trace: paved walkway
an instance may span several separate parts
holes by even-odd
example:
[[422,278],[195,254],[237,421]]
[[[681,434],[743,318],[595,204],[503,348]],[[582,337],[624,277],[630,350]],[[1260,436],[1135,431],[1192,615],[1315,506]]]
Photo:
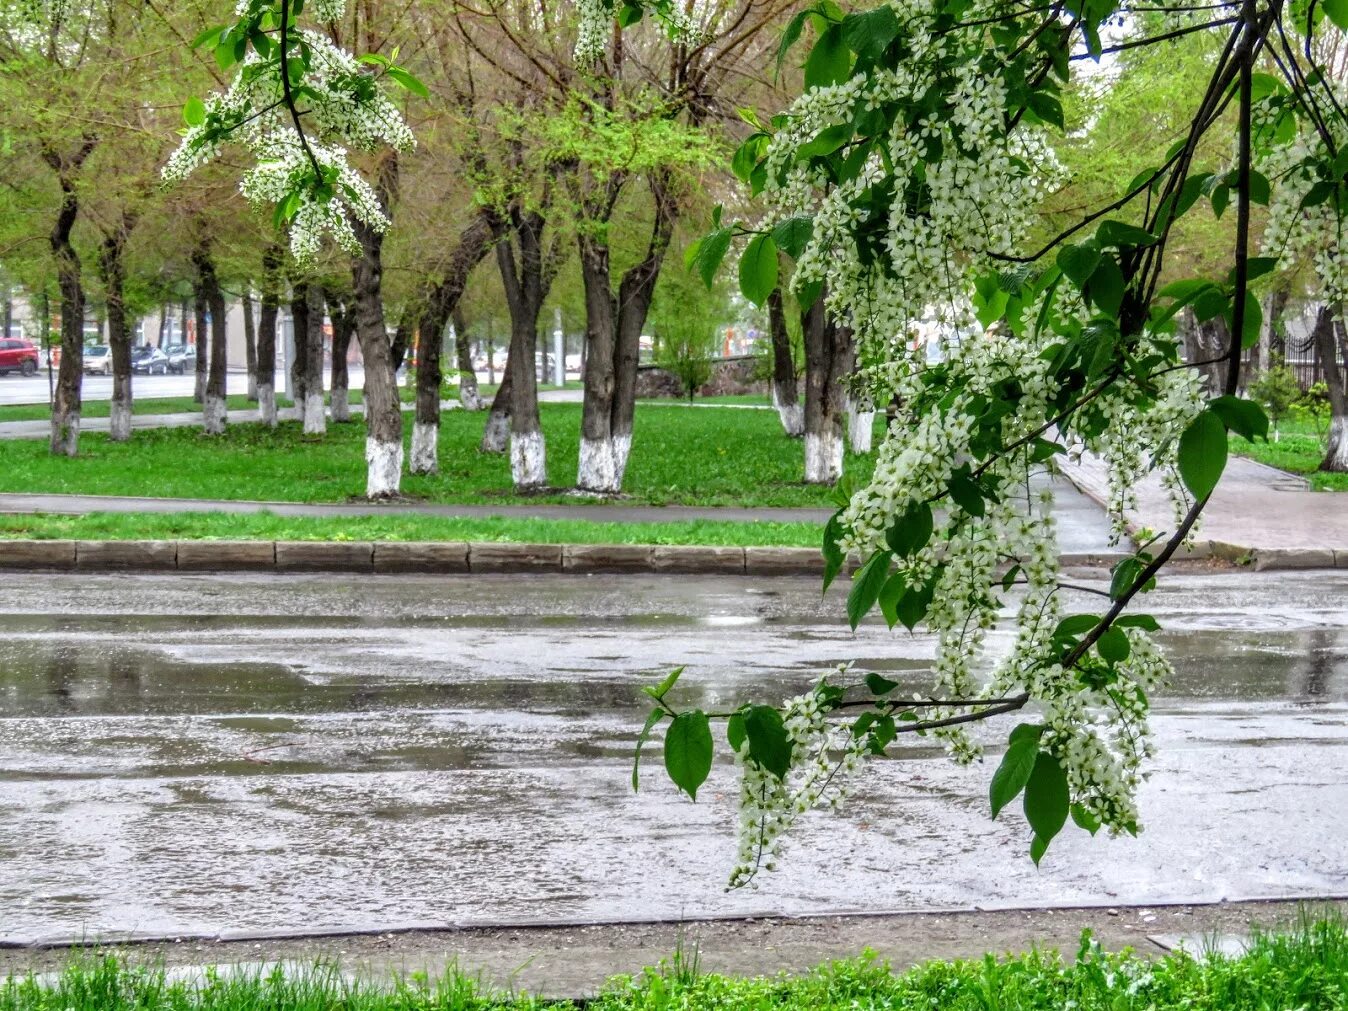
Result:
[[[1198,538],[1200,555],[1204,546],[1213,554],[1231,558],[1251,557],[1257,567],[1288,567],[1299,561],[1303,567],[1333,566],[1348,567],[1348,493],[1312,492],[1304,479],[1245,458],[1231,456],[1217,489],[1202,514]],[[1138,507],[1125,516],[1132,531],[1144,528],[1163,532],[1175,529],[1174,511],[1157,475],[1151,475],[1137,489]],[[1082,491],[1100,504],[1107,500],[1108,488],[1105,465],[1099,458],[1087,456],[1077,465],[1064,465],[1064,474]]]

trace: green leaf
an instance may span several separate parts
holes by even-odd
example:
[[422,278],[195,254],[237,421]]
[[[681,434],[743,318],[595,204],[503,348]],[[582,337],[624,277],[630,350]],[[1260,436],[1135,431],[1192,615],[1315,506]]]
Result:
[[1139,558],[1133,556],[1121,560],[1113,569],[1109,595],[1112,600],[1119,600],[1124,594],[1131,587],[1145,567],[1145,563]]
[[765,306],[772,291],[776,288],[779,274],[778,252],[776,244],[770,234],[760,234],[750,240],[739,262],[739,283],[741,292],[750,302],[760,307]]
[[1100,621],[1100,616],[1091,614],[1074,614],[1060,620],[1053,633],[1053,638],[1066,638],[1079,636],[1093,629]]
[[1210,402],[1208,408],[1219,416],[1228,431],[1234,432],[1252,442],[1259,438],[1268,439],[1269,421],[1264,410],[1258,403],[1233,396],[1222,396]]
[[1048,849],[1049,842],[1036,834],[1031,840],[1030,851],[1030,856],[1037,868]]
[[898,621],[898,606],[907,591],[907,584],[903,573],[895,573],[889,578],[881,589],[878,599],[879,606],[889,628],[892,629]]
[[746,139],[737,149],[732,158],[732,171],[743,182],[747,184],[761,159],[764,148],[768,142],[768,135],[762,132],[757,132]]
[[1079,289],[1084,287],[1100,260],[1100,252],[1095,246],[1088,244],[1062,246],[1059,250],[1056,259],[1057,264],[1064,274],[1076,284]]
[[1228,451],[1228,441],[1226,428],[1219,416],[1213,411],[1205,410],[1185,429],[1180,438],[1178,450],[1178,467],[1185,485],[1197,499],[1204,499],[1214,491],[1224,469]]
[[1216,217],[1220,218],[1229,202],[1230,190],[1229,186],[1224,183],[1213,188],[1210,194],[1210,200],[1213,212]]
[[1105,220],[1097,229],[1097,238],[1101,246],[1124,247],[1135,247],[1152,245],[1158,241],[1157,236],[1145,229],[1115,220]]
[[660,708],[655,708],[649,714],[637,739],[634,756],[634,761],[631,778],[631,784],[634,792],[639,792],[639,766],[641,751],[643,746],[649,738],[650,732],[658,724],[665,714]]
[[966,512],[973,516],[983,516],[985,512],[985,506],[983,493],[978,483],[966,474],[957,472],[951,478],[948,485],[951,500]]
[[1047,752],[1040,751],[1037,755],[1030,775],[1026,783],[1023,804],[1024,813],[1036,836],[1047,844],[1060,832],[1068,817],[1070,794],[1067,778],[1057,759]]
[[929,542],[933,532],[934,524],[931,506],[925,502],[916,502],[909,505],[902,516],[886,532],[886,543],[897,558],[908,558],[923,549]]
[[689,250],[689,266],[695,266],[705,286],[709,289],[713,286],[716,275],[729,248],[732,236],[731,228],[720,228],[705,236],[693,247]]
[[1161,627],[1155,618],[1148,614],[1123,615],[1114,621],[1116,626],[1122,628],[1135,627],[1150,632],[1159,632]]
[[827,128],[822,131],[810,141],[800,146],[797,150],[796,157],[797,161],[806,161],[810,158],[830,155],[845,145],[852,138],[854,131],[851,125],[841,125]]
[[810,12],[805,9],[795,14],[786,26],[779,44],[776,60],[777,69],[779,73],[787,54],[799,39]]
[[792,743],[785,729],[781,712],[770,706],[756,705],[748,708],[745,714],[744,721],[749,743],[749,757],[762,768],[783,779],[790,767],[792,752]]
[[745,718],[743,712],[735,712],[729,718],[727,724],[727,739],[732,751],[739,752],[744,742],[747,738],[747,731],[745,725]]
[[1027,784],[1036,762],[1042,728],[1029,724],[1021,724],[1012,732],[1009,745],[992,779],[990,786],[991,815],[994,820],[1003,808],[1018,796]]
[[865,678],[865,683],[871,694],[878,697],[885,695],[899,687],[899,683],[874,672],[869,672]]
[[934,593],[936,576],[933,576],[926,584],[909,588],[898,601],[895,607],[896,618],[911,632],[926,615]]
[[1088,280],[1086,292],[1087,297],[1097,305],[1109,316],[1118,316],[1124,292],[1124,281],[1122,273],[1117,263],[1112,256],[1104,255]]
[[617,20],[620,28],[626,28],[639,22],[642,18],[644,14],[644,8],[638,3],[627,3],[618,11]]
[[900,33],[900,24],[893,10],[887,3],[870,11],[847,15],[842,24],[843,39],[850,50],[863,58],[874,60],[879,59],[889,45]]
[[1102,659],[1109,663],[1119,663],[1125,661],[1131,653],[1131,645],[1125,632],[1116,626],[1111,626],[1100,636],[1095,645],[1096,650]]
[[390,66],[387,71],[387,76],[396,83],[409,92],[423,98],[430,98],[430,92],[424,83],[404,68]]
[[206,109],[202,100],[197,97],[192,97],[186,103],[183,110],[183,122],[190,127],[198,126],[205,122],[206,114]]
[[1045,91],[1030,92],[1028,106],[1035,116],[1043,122],[1054,125],[1061,129],[1065,129],[1065,120],[1062,106],[1057,97]]
[[1101,826],[1101,822],[1081,804],[1072,804],[1070,811],[1073,822],[1079,827],[1087,831],[1094,836]]
[[806,216],[795,216],[780,222],[773,230],[771,234],[779,249],[793,258],[798,258],[812,237],[813,231],[813,218]]
[[695,801],[697,790],[706,779],[711,769],[713,753],[713,744],[707,715],[700,711],[679,713],[674,719],[666,734],[664,752],[666,769],[672,781]]
[[806,89],[828,86],[839,83],[848,77],[851,69],[851,54],[845,42],[841,26],[831,24],[820,35],[812,49],[804,67],[804,81]]
[[827,592],[828,588],[841,570],[845,561],[845,555],[839,543],[843,534],[843,530],[839,514],[835,513],[829,520],[825,527],[822,550],[825,562],[825,569],[823,583],[823,592]]
[[195,49],[208,45],[214,48],[219,42],[220,36],[228,29],[223,26],[216,26],[205,30],[193,39],[190,44],[190,48]]
[[887,578],[892,555],[889,551],[877,551],[855,575],[853,585],[848,597],[846,611],[851,628],[855,630],[861,619],[874,605]]
[[656,686],[646,686],[642,688],[643,693],[658,701],[663,699],[666,694],[671,690],[685,669],[684,665],[674,669]]

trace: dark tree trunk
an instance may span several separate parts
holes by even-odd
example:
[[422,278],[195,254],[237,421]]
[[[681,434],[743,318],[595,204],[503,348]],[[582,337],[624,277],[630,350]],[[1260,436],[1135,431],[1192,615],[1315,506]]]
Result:
[[793,357],[785,313],[784,297],[781,288],[777,287],[771,293],[768,300],[770,331],[773,359],[772,390],[773,403],[786,434],[793,438],[801,437],[804,432],[803,408],[800,404],[795,363]]
[[[367,498],[393,497],[399,495],[403,455],[403,420],[396,379],[397,368],[385,325],[382,298],[382,235],[357,222],[355,226],[362,246],[362,255],[353,260],[354,314],[355,333],[361,350],[364,370],[363,392],[366,426]],[[386,163],[381,188],[386,197],[392,186],[397,163]]]
[[251,284],[244,284],[242,296],[242,304],[245,344],[245,359],[247,379],[247,399],[252,402],[258,401],[257,384],[257,338]]
[[466,321],[460,307],[456,307],[452,315],[455,335],[455,348],[459,378],[459,398],[462,409],[473,411],[481,411],[484,405],[478,390],[477,378],[471,355],[471,345]]
[[72,185],[67,185],[63,176],[62,183],[63,197],[56,224],[51,234],[50,243],[56,261],[61,310],[61,354],[54,395],[50,449],[52,454],[72,456],[77,455],[82,402],[83,317],[85,308],[79,257],[70,238],[78,211],[78,202]]
[[446,329],[464,291],[471,272],[490,250],[495,230],[499,227],[492,212],[482,209],[460,234],[442,278],[427,297],[425,312],[421,319],[418,347],[416,409],[409,468],[411,472],[429,474],[438,471],[438,438],[440,419],[440,395],[443,376],[441,363]]
[[349,301],[343,299],[335,292],[329,292],[326,297],[333,332],[331,355],[330,406],[333,423],[347,423],[351,420],[350,409],[348,355],[354,331],[354,320],[352,307]]
[[109,411],[110,422],[109,437],[111,441],[125,441],[130,438],[133,406],[130,335],[126,323],[124,296],[125,274],[124,254],[126,241],[132,224],[131,219],[125,219],[123,227],[104,237],[100,259],[100,269],[105,290],[109,347],[112,361],[113,387]]
[[275,427],[277,423],[275,391],[275,373],[277,322],[280,298],[282,252],[279,246],[273,244],[263,252],[263,270],[257,340],[257,388],[260,418],[266,426]]
[[[209,248],[204,243],[194,252],[193,259],[197,273],[199,298],[210,310],[209,368],[203,399],[204,432],[208,435],[224,434],[226,423],[226,382],[227,378],[226,309],[224,298]],[[198,377],[207,354],[204,329],[198,336]]]
[[848,338],[826,314],[822,297],[801,314],[806,356],[806,394],[804,414],[804,479],[806,483],[833,484],[842,474],[843,444],[844,392],[841,380],[845,372]]
[[295,418],[302,418],[306,392],[306,371],[307,349],[310,329],[309,324],[309,284],[303,280],[291,284],[292,348],[293,353],[289,365],[291,401],[295,409]]
[[546,483],[546,450],[539,417],[536,368],[538,320],[560,258],[560,250],[554,238],[551,249],[544,250],[545,218],[541,212],[513,208],[508,235],[497,243],[497,257],[511,319],[511,340],[507,365],[511,389],[510,412],[510,448],[512,479],[517,490],[524,491],[543,487]]
[[1221,315],[1203,323],[1197,323],[1191,311],[1186,308],[1181,315],[1179,325],[1185,349],[1185,360],[1194,364],[1208,392],[1215,395],[1224,389],[1227,364],[1225,356],[1230,341],[1229,326]]
[[303,432],[307,435],[318,435],[326,433],[326,417],[323,393],[324,335],[325,302],[321,286],[311,283],[306,287],[307,301],[307,321],[305,347],[302,369],[304,376],[304,397],[302,401]]
[[204,403],[206,380],[209,362],[209,343],[207,335],[208,327],[207,319],[209,307],[208,296],[203,282],[199,276],[194,282],[193,291],[194,315],[195,377],[193,398],[196,403]]
[[501,381],[491,404],[479,449],[485,453],[505,453],[509,443],[511,404],[513,396],[509,354],[501,370]]
[[396,327],[390,350],[391,359],[395,372],[403,367],[406,358],[406,354],[417,327],[416,315],[409,309],[404,311]]
[[1343,340],[1343,322],[1337,318],[1340,306],[1324,306],[1319,311],[1313,333],[1317,354],[1322,364],[1331,410],[1331,418],[1326,452],[1319,469],[1323,471],[1340,473],[1348,472],[1348,392],[1345,388],[1345,369],[1338,364],[1339,350],[1341,345],[1348,361],[1348,341]]

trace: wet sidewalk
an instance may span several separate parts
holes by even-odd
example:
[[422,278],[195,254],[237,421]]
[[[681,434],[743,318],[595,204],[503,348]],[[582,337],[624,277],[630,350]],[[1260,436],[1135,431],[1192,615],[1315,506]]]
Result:
[[[1232,560],[1248,559],[1257,568],[1309,568],[1348,567],[1348,494],[1311,491],[1304,479],[1243,457],[1231,456],[1215,492],[1202,514],[1197,539],[1200,550]],[[1158,474],[1152,474],[1137,487],[1138,507],[1125,515],[1131,531],[1171,532],[1177,526],[1172,505]],[[1088,454],[1077,464],[1064,464],[1062,473],[1082,492],[1101,505],[1108,500],[1108,482],[1104,461]]]

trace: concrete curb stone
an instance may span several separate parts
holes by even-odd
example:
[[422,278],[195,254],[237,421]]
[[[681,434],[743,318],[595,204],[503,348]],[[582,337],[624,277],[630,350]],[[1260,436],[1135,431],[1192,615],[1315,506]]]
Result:
[[75,567],[77,542],[70,540],[0,540],[0,569],[54,569],[69,570]]
[[1348,549],[1335,549],[1335,555],[1336,567],[1341,568],[1348,568]]
[[470,542],[468,555],[470,570],[474,572],[516,572],[562,569],[563,545],[529,544],[494,542]]
[[185,540],[177,542],[176,566],[179,571],[246,571],[271,568],[276,566],[276,543],[268,541],[199,541]]
[[820,551],[812,548],[777,548],[745,547],[745,571],[751,575],[794,575],[798,574],[821,575],[824,571],[824,560]]
[[1336,553],[1333,549],[1290,548],[1261,551],[1256,551],[1254,555],[1254,571],[1301,569],[1334,568]]
[[674,573],[709,573],[744,574],[746,570],[745,559],[745,549],[741,547],[713,546],[684,546],[666,545],[653,548],[651,566],[654,571]]
[[327,542],[283,541],[275,543],[275,568],[282,571],[373,571],[374,542]]
[[373,569],[378,573],[423,573],[432,574],[469,573],[469,546],[467,542],[374,542]]
[[620,544],[616,545],[570,544],[563,546],[562,559],[562,568],[567,571],[580,573],[647,572],[651,571],[653,563],[653,548],[649,545]]
[[173,541],[148,541],[76,541],[75,568],[79,570],[152,570],[177,569],[177,543]]

